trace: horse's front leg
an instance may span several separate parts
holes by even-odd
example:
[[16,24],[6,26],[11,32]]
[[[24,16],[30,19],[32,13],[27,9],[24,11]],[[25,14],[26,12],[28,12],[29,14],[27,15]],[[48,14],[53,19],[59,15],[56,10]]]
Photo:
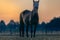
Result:
[[33,28],[32,24],[30,25],[31,29],[30,27],[31,31],[31,37],[32,39]]
[[34,38],[36,34],[37,25],[35,23],[34,28],[34,36],[33,34]]

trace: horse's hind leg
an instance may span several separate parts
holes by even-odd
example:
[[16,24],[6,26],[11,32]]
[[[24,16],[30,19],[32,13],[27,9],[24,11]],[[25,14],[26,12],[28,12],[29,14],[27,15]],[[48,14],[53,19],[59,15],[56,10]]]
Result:
[[22,21],[20,17],[20,29],[19,27],[20,34],[20,38],[22,35]]
[[21,38],[21,33],[22,29],[21,28],[21,24],[19,30],[20,28],[19,32],[20,30],[20,36]]
[[20,23],[20,36],[24,37],[24,24],[22,23]]
[[22,24],[22,37],[24,37],[24,24]]
[[26,25],[26,36],[29,37],[28,32],[29,25]]
[[20,36],[24,37],[24,25],[22,17],[20,17]]

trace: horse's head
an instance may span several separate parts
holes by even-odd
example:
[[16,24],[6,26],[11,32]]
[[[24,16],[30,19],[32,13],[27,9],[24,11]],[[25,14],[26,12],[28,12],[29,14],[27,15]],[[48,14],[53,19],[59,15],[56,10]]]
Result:
[[38,9],[39,4],[39,0],[33,0],[33,7]]

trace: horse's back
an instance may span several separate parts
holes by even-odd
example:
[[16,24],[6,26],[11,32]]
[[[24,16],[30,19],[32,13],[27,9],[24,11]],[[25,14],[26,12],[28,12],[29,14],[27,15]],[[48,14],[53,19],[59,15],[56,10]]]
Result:
[[21,13],[22,19],[23,17],[23,22],[26,24],[28,24],[30,20],[31,15],[31,11],[27,10],[25,10]]

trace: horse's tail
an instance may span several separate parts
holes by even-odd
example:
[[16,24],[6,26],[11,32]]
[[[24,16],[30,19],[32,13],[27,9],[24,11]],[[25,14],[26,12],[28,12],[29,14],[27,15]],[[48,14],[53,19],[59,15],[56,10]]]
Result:
[[20,15],[20,29],[19,27],[20,31],[20,36],[24,37],[24,24],[22,15]]

